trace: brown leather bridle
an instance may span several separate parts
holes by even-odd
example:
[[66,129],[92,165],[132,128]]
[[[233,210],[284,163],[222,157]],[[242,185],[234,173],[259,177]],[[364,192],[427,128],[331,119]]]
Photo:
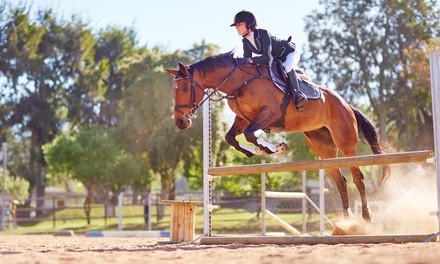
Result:
[[[175,78],[175,82],[179,80],[188,79],[190,80],[191,92],[191,100],[189,104],[174,105],[174,111],[180,113],[188,118],[190,118],[206,100],[210,100],[215,93],[219,93],[219,89],[227,82],[229,78],[235,71],[239,66],[237,65],[231,70],[223,80],[217,87],[213,88],[214,92],[207,92],[205,87],[201,85],[194,79],[192,71],[189,71],[188,76],[181,77]],[[202,91],[206,95],[202,101],[198,103],[196,101],[196,87]],[[190,110],[188,114],[184,113],[181,109],[183,108],[189,108]],[[220,96],[222,97],[220,100],[228,97],[228,95],[224,96]]]

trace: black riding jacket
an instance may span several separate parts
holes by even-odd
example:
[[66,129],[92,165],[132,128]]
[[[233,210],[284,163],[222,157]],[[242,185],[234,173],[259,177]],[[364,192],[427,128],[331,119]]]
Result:
[[[273,59],[273,58],[281,60],[283,63],[286,59],[286,56],[290,53],[295,51],[295,44],[288,40],[282,40],[277,38],[273,36],[267,31],[263,29],[257,29],[253,31],[256,48],[252,44],[247,38],[243,37],[242,41],[243,43],[244,58],[252,58],[252,61],[256,64],[269,64]],[[252,53],[262,55],[260,56],[252,57]]]

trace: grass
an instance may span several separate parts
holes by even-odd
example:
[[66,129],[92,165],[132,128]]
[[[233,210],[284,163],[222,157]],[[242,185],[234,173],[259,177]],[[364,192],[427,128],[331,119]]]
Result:
[[[65,208],[57,211],[55,215],[57,220],[54,223],[52,214],[48,215],[40,221],[30,222],[26,222],[15,228],[0,231],[0,235],[5,234],[51,234],[54,232],[65,230],[72,230],[77,234],[83,234],[89,231],[96,230],[118,230],[118,215],[117,208],[115,208],[115,217],[105,218],[103,205],[93,205],[91,213],[92,218],[90,226],[88,225],[82,207],[74,208]],[[261,213],[253,212],[249,212],[242,209],[219,208],[212,213],[212,230],[213,234],[261,234]],[[123,212],[122,226],[123,230],[148,230],[148,226],[144,222],[142,206],[124,206]],[[152,208],[152,230],[169,230],[170,216],[170,207],[166,205],[164,218],[157,220],[155,207]],[[278,216],[301,231],[302,221],[302,214],[280,213]],[[310,214],[308,221],[308,229],[312,234],[318,232],[319,228],[319,214]],[[285,232],[285,230],[274,220],[268,216],[266,219],[266,232]],[[199,205],[196,210],[196,233],[203,233],[203,208]],[[327,229],[331,227],[326,224]],[[331,218],[333,216],[326,215]]]

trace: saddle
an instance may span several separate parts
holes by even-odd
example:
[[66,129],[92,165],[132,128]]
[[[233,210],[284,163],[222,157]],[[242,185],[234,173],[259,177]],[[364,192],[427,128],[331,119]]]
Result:
[[[281,61],[277,60],[274,60],[271,67],[269,69],[270,76],[276,87],[284,93],[288,92],[288,84],[287,75],[285,71]],[[320,99],[321,93],[317,85],[312,82],[308,79],[307,80],[308,76],[304,74],[301,70],[296,70],[297,76],[298,78],[299,90],[303,92],[306,96],[308,100],[315,100]]]

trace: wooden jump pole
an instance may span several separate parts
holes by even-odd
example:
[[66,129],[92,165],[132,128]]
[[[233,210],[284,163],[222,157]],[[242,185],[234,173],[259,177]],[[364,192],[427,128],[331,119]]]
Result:
[[314,170],[336,168],[345,168],[359,166],[380,165],[400,163],[425,162],[430,158],[432,158],[433,154],[429,149],[425,151],[419,151],[398,153],[386,154],[370,155],[351,157],[346,157],[307,161],[298,161],[277,163],[257,164],[235,166],[215,167],[210,167],[208,170],[208,174],[214,176],[241,175],[248,174],[257,174],[273,172],[299,171],[308,170]]
[[271,217],[275,220],[287,231],[291,234],[294,235],[301,235],[301,232],[300,232],[295,228],[287,223],[282,219],[269,210],[267,208],[265,212],[265,213]]
[[229,237],[202,237],[200,243],[204,245],[228,245],[236,243],[238,244],[255,245],[265,244],[288,245],[311,245],[324,244],[328,245],[345,244],[369,244],[392,243],[396,244],[421,242],[432,241],[430,234],[425,234],[423,235],[373,235],[353,236],[355,235],[347,236],[323,236],[319,237],[313,236],[261,236]]
[[[261,224],[262,236],[266,235],[266,216],[270,216],[278,222],[290,233],[294,235],[300,235],[301,233],[295,228],[291,226],[286,222],[267,209],[266,204],[268,198],[277,198],[298,199],[302,199],[302,216],[303,214],[302,232],[306,233],[307,222],[306,224],[307,217],[307,207],[306,182],[306,173],[304,170],[302,173],[302,192],[284,192],[270,191],[266,191],[266,173],[261,173],[261,207],[262,219]],[[264,159],[261,164],[265,164]],[[322,228],[321,232],[325,232]]]

